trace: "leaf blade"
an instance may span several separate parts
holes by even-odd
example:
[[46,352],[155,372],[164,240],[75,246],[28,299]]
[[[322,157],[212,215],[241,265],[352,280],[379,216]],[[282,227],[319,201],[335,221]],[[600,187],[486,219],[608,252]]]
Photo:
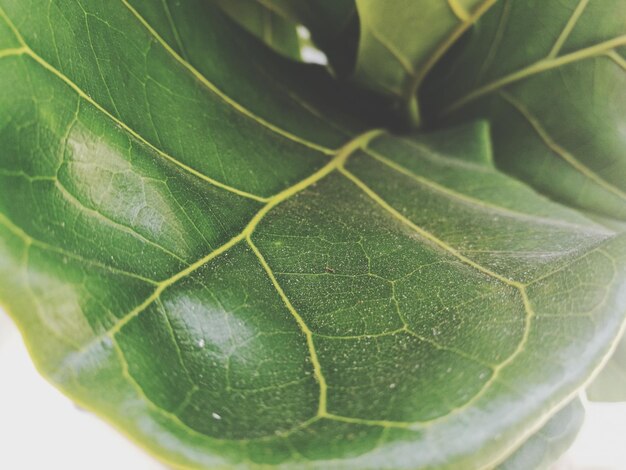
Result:
[[[0,296],[25,334],[40,369],[58,386],[89,409],[109,418],[158,455],[174,464],[206,467],[260,464],[292,466],[424,466],[441,464],[441,457],[429,444],[459,436],[461,422],[471,417],[482,432],[448,450],[446,465],[481,465],[498,461],[576,390],[601,359],[622,320],[624,272],[608,261],[604,252],[620,260],[626,256],[624,239],[541,197],[490,167],[484,126],[413,138],[409,143],[376,132],[347,137],[331,157],[289,137],[252,117],[262,113],[265,121],[298,136],[302,122],[287,122],[297,113],[323,144],[337,135],[312,112],[300,109],[282,117],[258,106],[258,90],[245,89],[227,100],[208,86],[211,68],[204,63],[200,78],[162,43],[133,10],[119,4],[79,3],[107,27],[92,36],[94,51],[121,40],[115,22],[150,51],[147,68],[128,47],[119,51],[132,71],[155,80],[161,93],[145,95],[120,78],[106,80],[109,90],[81,76],[92,70],[116,78],[113,63],[84,56],[79,72],[63,59],[53,66],[84,92],[84,96],[41,62],[55,59],[43,26],[34,34],[29,4],[0,3],[31,44],[3,57],[0,72],[15,93],[0,96],[0,107],[17,121],[3,121],[2,196],[0,200]],[[202,155],[193,145],[174,155],[183,162],[201,164],[212,148],[206,134],[227,141],[230,127],[238,132],[230,159],[206,167],[207,173],[228,183],[242,181],[247,189],[264,189],[262,202],[208,183],[160,154],[152,147],[175,146],[175,133],[204,149]],[[140,139],[119,125],[135,117],[115,95],[126,91],[137,109],[151,103],[153,123],[163,132]],[[581,278],[592,283],[593,298],[567,305],[567,286],[579,285]],[[205,132],[191,136],[186,126],[196,118],[196,101],[213,113]],[[86,15],[59,0],[56,4],[74,23],[67,31],[80,31]],[[83,46],[83,37],[68,33],[62,48],[70,56]],[[179,83],[176,90],[186,106],[172,108],[166,90]],[[469,184],[481,175],[494,179],[497,188]],[[251,148],[273,158],[256,168]],[[501,420],[502,409],[516,406],[510,422]],[[563,333],[561,314],[566,316],[574,342]],[[184,117],[181,124],[168,119],[174,109]],[[47,145],[43,147],[23,135],[38,135]],[[589,331],[589,314],[602,326]],[[504,386],[505,380],[520,386],[516,392]],[[567,364],[551,364],[562,356],[570,358]],[[315,160],[303,170],[300,160]],[[482,240],[485,226],[493,236]],[[359,370],[379,370],[370,377]],[[217,29],[223,17],[212,17]]]
[[[455,121],[478,116],[493,121],[496,159],[500,168],[525,180],[549,196],[574,207],[606,217],[623,220],[626,195],[621,176],[624,172],[623,145],[619,136],[623,118],[619,112],[624,90],[624,69],[620,64],[625,39],[623,22],[612,18],[611,12],[621,5],[620,1],[602,5],[592,2],[572,1],[562,5],[549,5],[503,1],[482,20],[481,26],[468,42],[466,49],[435,73],[423,92],[425,97],[440,94],[430,106],[440,107],[439,117]],[[530,35],[537,8],[542,8],[548,21],[541,34]],[[520,40],[525,41],[525,48],[518,48]]]

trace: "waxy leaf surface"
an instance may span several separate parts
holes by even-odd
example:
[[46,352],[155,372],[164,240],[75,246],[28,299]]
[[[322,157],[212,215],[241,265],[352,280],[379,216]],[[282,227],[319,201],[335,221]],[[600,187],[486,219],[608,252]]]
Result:
[[7,92],[0,95],[0,299],[20,327],[41,373],[85,408],[93,410],[167,462],[194,468],[276,466],[288,468],[480,468],[503,462],[572,398],[609,352],[622,325],[626,299],[626,239],[547,199],[493,168],[488,125],[479,123],[406,139],[366,129],[366,122],[333,110],[340,99],[319,70],[283,61],[242,32],[205,1],[168,2],[72,0],[0,0],[0,81]]
[[625,0],[570,0],[559,2],[503,0],[495,5],[481,20],[464,45],[431,76],[422,93],[424,100],[431,100],[430,113],[440,120],[450,122],[486,117],[492,124],[496,162],[500,168],[521,178],[552,198],[567,204],[611,219],[626,220],[626,115],[626,22]]

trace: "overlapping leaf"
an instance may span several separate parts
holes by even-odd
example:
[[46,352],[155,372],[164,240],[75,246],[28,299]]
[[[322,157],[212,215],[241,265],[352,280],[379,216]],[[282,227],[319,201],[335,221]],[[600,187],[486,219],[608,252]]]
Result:
[[300,59],[300,41],[296,30],[297,24],[291,20],[268,8],[256,0],[214,0],[230,18],[237,22],[250,32],[258,37],[267,45],[283,55],[295,59]]
[[417,122],[419,112],[416,96],[418,88],[427,73],[460,36],[486,11],[494,4],[496,0],[428,0],[424,1],[404,0],[383,1],[377,0],[356,0],[360,19],[360,40],[355,74],[358,81],[367,86],[394,99],[398,107],[404,108],[412,121]]
[[448,122],[481,117],[489,119],[493,125],[496,161],[501,168],[523,179],[554,199],[610,219],[626,220],[626,141],[623,134],[626,124],[626,24],[623,0],[592,1],[576,0],[557,2],[503,0],[483,17],[464,48],[434,74],[422,94],[425,100],[432,100],[431,114]]
[[0,0],[0,81],[11,93],[0,94],[0,298],[20,327],[41,372],[75,400],[109,420],[166,461],[195,468],[248,467],[259,464],[298,468],[469,468],[496,465],[516,450],[574,395],[611,348],[623,323],[626,252],[626,239],[538,195],[492,168],[488,127],[482,123],[408,139],[368,130],[365,121],[336,110],[339,97],[323,73],[281,60],[237,30],[203,0],[166,4],[150,1]]
[[[266,15],[279,18],[293,25],[302,25],[308,28],[311,34],[313,42],[326,53],[330,66],[336,75],[343,76],[350,74],[353,70],[358,42],[359,24],[354,0],[236,0],[235,4],[239,9],[239,13],[232,16],[238,21],[251,15]],[[234,6],[230,0],[214,0],[226,11],[232,13]],[[260,37],[264,37],[263,32],[257,28],[248,28]]]

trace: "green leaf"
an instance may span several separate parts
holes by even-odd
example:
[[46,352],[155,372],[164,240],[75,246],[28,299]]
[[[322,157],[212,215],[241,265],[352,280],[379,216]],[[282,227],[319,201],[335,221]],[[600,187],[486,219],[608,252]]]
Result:
[[549,469],[570,446],[574,441],[584,421],[585,410],[580,400],[576,399],[561,410],[554,416],[518,450],[502,464],[498,466],[498,470],[523,470],[532,469],[536,470]]
[[296,24],[264,6],[255,0],[212,0],[217,3],[227,15],[237,22],[247,30],[258,37],[266,44],[284,56],[295,59],[300,59],[300,43],[296,28]]
[[320,70],[283,60],[239,30],[203,0],[165,3],[152,1],[44,0],[0,0],[0,84],[0,101],[0,300],[20,327],[36,365],[49,380],[84,407],[102,416],[150,451],[173,465],[206,468],[276,465],[291,468],[488,468],[510,454],[555,411],[569,401],[606,356],[624,322],[626,275],[626,238],[550,201],[492,168],[488,128],[483,122],[408,139],[365,129],[367,123],[336,110],[344,97]]
[[306,26],[310,32],[313,41],[327,56],[330,64],[335,73],[340,76],[345,76],[353,70],[358,42],[359,23],[354,0],[252,0],[257,4],[292,22]]
[[592,1],[570,0],[559,2],[504,0],[484,16],[464,47],[432,76],[422,93],[424,99],[435,99],[430,112],[449,123],[486,117],[493,125],[495,156],[499,167],[519,177],[556,200],[613,219],[626,220],[626,141],[623,136],[626,125],[626,23],[622,14],[625,4],[623,0]]
[[617,348],[609,361],[587,389],[587,395],[590,400],[601,402],[621,402],[626,401],[626,339],[622,339],[619,343]]
[[424,1],[404,0],[385,1],[377,0],[356,0],[361,23],[359,48],[355,74],[358,81],[367,86],[394,99],[399,107],[404,108],[414,122],[418,121],[418,107],[415,98],[419,86],[428,72],[456,40],[493,4],[496,0],[428,0]]

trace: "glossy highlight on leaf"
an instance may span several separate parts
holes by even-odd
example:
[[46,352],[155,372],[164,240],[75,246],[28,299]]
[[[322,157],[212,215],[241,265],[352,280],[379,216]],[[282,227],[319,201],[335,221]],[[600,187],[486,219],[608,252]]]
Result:
[[576,399],[551,418],[549,422],[534,435],[518,450],[502,464],[498,466],[498,470],[524,470],[531,468],[538,470],[551,468],[551,466],[572,443],[577,435],[584,421],[584,407],[580,400]]
[[12,90],[0,96],[0,300],[18,324],[40,371],[67,395],[107,420],[164,461],[180,468],[439,468],[446,469],[491,468],[537,446],[552,417],[560,423],[564,409],[611,352],[624,326],[626,279],[626,236],[548,199],[494,168],[490,123],[479,120],[427,133],[400,136],[375,128],[322,69],[279,58],[205,0],[179,2],[68,0],[0,0],[0,81]]

